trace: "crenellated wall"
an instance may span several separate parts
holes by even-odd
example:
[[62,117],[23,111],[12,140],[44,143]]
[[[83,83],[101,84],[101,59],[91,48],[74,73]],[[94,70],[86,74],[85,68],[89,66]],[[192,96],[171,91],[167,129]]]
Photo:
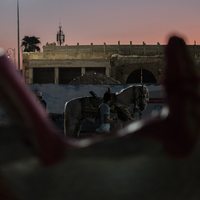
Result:
[[[37,68],[37,69],[48,68],[54,68],[54,74],[55,78],[53,83],[59,83],[59,69],[63,68],[70,69],[72,72],[76,67],[76,71],[80,68],[80,72],[77,72],[74,75],[70,74],[70,76],[76,76],[79,74],[83,74],[98,68],[102,72],[103,67],[106,70],[103,70],[106,75],[111,77],[119,81],[123,84],[127,83],[127,80],[135,70],[143,69],[149,71],[155,78],[157,83],[161,81],[164,73],[164,53],[166,45],[160,45],[158,42],[157,45],[146,45],[143,41],[143,45],[133,45],[131,41],[129,45],[121,45],[120,41],[115,45],[108,45],[105,43],[102,45],[93,45],[93,43],[90,45],[78,45],[80,44],[74,45],[56,46],[56,43],[46,44],[43,48],[43,52],[35,52],[23,53],[23,74],[25,79],[27,83],[33,83],[33,70]],[[200,69],[200,45],[193,44],[195,45],[187,45],[191,56],[192,56]],[[66,72],[66,76],[70,72]]]
[[[46,46],[43,46],[43,50],[44,56],[47,56],[51,54],[62,53],[66,55],[72,56],[76,56],[81,53],[85,54],[85,55],[89,54],[91,55],[96,53],[97,55],[101,53],[102,53],[101,57],[102,56],[108,57],[111,54],[130,55],[138,55],[145,56],[143,55],[150,56],[159,55],[164,54],[164,52],[166,45],[160,45],[160,43],[157,43],[157,45],[147,45],[144,41],[142,45],[134,45],[130,40],[130,44],[126,45],[124,45],[120,44],[120,40],[117,45],[107,45],[105,42],[104,45],[93,45],[93,43],[90,44],[92,45],[79,45],[79,43],[76,44],[78,45],[73,45],[67,46],[69,45],[61,46],[56,46],[56,43],[46,44]],[[195,45],[188,45],[189,50],[194,57],[200,57],[200,45],[193,44]]]

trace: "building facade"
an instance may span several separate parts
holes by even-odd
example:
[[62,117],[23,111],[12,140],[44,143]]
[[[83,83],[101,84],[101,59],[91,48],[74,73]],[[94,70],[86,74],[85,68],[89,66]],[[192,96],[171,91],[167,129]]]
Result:
[[[31,84],[37,83],[42,84],[52,83],[57,84],[67,84],[75,78],[83,74],[92,73],[101,73],[117,80],[123,84],[134,83],[157,83],[161,82],[164,72],[164,57],[165,45],[160,45],[158,42],[157,45],[146,45],[143,41],[143,45],[132,45],[131,41],[129,45],[121,45],[119,41],[117,45],[94,45],[79,45],[79,44],[72,46],[64,45],[66,46],[56,46],[56,43],[46,44],[43,48],[43,52],[23,52],[23,75],[26,83]],[[188,45],[189,50],[191,55],[194,59],[198,67],[200,67],[200,46],[195,44],[193,45]]]

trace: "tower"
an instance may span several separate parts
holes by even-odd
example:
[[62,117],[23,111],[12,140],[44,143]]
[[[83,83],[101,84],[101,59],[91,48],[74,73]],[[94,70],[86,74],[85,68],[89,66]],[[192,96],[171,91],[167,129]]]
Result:
[[59,31],[57,33],[57,43],[61,46],[65,41],[65,35],[64,35],[62,30],[61,29],[62,27],[59,22]]

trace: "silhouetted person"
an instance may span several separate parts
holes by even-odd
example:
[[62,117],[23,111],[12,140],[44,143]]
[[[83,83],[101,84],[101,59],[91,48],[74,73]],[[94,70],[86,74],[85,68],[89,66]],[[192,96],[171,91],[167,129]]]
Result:
[[95,130],[100,133],[105,132],[109,132],[110,130],[110,123],[116,123],[118,122],[118,118],[115,118],[111,119],[110,116],[110,108],[109,104],[111,100],[111,94],[108,92],[107,91],[104,95],[103,99],[104,101],[100,106],[100,119],[101,123],[100,126]]
[[37,98],[39,103],[45,108],[45,111],[47,106],[45,99],[44,101],[42,92],[37,92],[36,95]]

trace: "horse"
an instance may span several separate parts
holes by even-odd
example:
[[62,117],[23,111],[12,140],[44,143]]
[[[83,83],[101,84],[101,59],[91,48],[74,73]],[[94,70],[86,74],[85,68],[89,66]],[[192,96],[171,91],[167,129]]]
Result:
[[[103,99],[102,97],[100,98],[96,96],[94,92],[89,92],[94,95],[92,96],[94,97],[85,97],[75,98],[65,103],[64,114],[64,134],[68,136],[77,137],[79,137],[80,132],[83,122],[84,118],[94,123],[94,119],[101,103],[103,103]],[[117,93],[111,93],[111,91],[109,87],[108,90],[111,94],[112,98],[111,99],[110,105],[109,105],[111,109],[111,117],[116,116],[116,112],[118,115],[119,120],[121,118],[120,117],[119,113],[130,108],[133,104],[133,114],[136,112],[140,112],[144,110],[145,110],[147,103],[149,99],[149,93],[147,87],[143,85],[133,85],[123,89]],[[129,115],[124,117],[126,119],[121,121],[127,121],[131,119],[131,116],[129,111],[128,110]]]

